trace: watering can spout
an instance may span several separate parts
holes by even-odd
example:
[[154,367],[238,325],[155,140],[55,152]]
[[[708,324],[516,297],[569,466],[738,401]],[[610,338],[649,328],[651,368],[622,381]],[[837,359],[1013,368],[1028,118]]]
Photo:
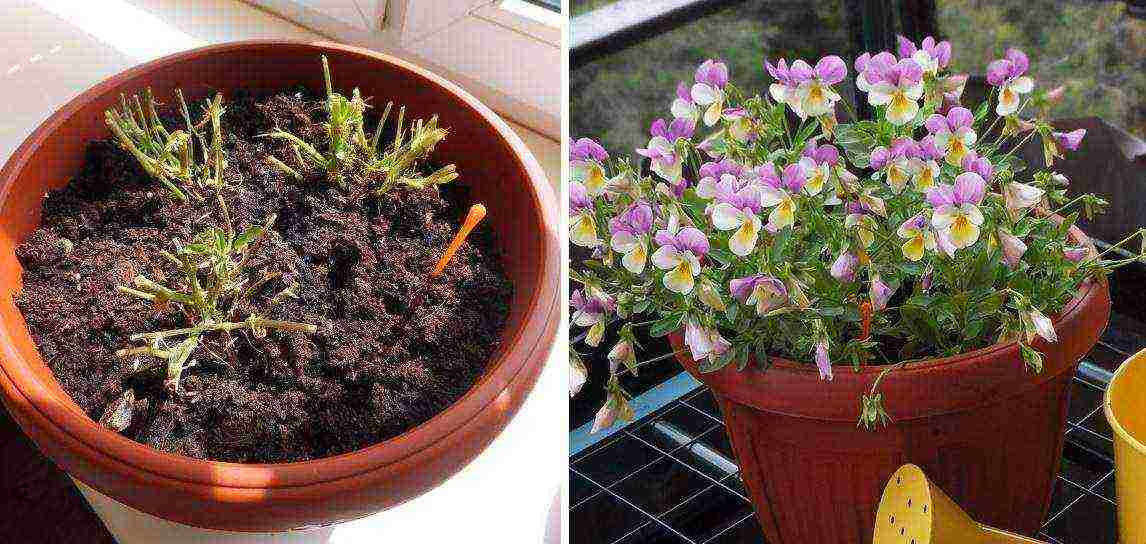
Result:
[[873,544],[1046,544],[1026,537],[977,523],[938,487],[931,483],[919,466],[909,464],[903,466],[893,474],[885,488],[876,515]]

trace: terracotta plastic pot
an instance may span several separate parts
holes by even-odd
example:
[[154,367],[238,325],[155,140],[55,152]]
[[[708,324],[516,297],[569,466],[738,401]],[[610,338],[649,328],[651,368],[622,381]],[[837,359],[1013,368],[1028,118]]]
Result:
[[[758,518],[769,544],[866,544],[872,541],[875,511],[885,482],[903,463],[917,464],[975,519],[990,526],[1033,535],[1048,511],[1061,454],[1071,381],[1080,359],[1094,346],[1108,320],[1110,308],[1109,287],[1104,281],[1086,283],[1055,320],[1058,343],[1035,342],[1035,347],[1044,354],[1045,371],[1036,375],[1026,371],[1016,343],[998,344],[954,357],[918,361],[890,373],[880,385],[892,424],[872,432],[857,427],[861,395],[868,391],[882,367],[866,367],[856,373],[850,366],[835,367],[833,382],[822,382],[814,366],[772,357],[769,370],[725,368],[704,375],[688,355],[679,331],[669,337],[683,367],[710,387],[718,402]],[[1087,240],[1080,230],[1072,229],[1077,241]]]
[[[47,456],[78,480],[128,506],[174,521],[200,527],[239,531],[276,531],[340,522],[377,512],[412,498],[441,483],[479,454],[507,424],[534,384],[550,350],[560,316],[558,209],[554,194],[534,157],[499,117],[454,84],[402,60],[361,49],[333,44],[260,41],[211,46],[166,57],[123,72],[80,94],[52,115],[23,143],[0,172],[0,284],[6,287],[0,302],[0,391],[10,413]],[[437,150],[437,157],[456,164],[474,198],[488,206],[488,220],[507,256],[504,264],[516,290],[500,346],[477,384],[453,405],[424,424],[390,440],[349,454],[305,462],[278,464],[237,464],[196,460],[155,450],[97,426],[62,390],[37,350],[10,295],[20,290],[21,270],[13,248],[37,225],[43,193],[67,182],[82,164],[86,141],[109,136],[102,115],[122,94],[151,86],[157,97],[169,97],[178,86],[190,100],[204,98],[218,90],[228,95],[240,87],[279,91],[299,84],[322,89],[320,54],[327,55],[339,85],[360,87],[364,95],[405,104],[410,118],[437,114],[452,134]]]

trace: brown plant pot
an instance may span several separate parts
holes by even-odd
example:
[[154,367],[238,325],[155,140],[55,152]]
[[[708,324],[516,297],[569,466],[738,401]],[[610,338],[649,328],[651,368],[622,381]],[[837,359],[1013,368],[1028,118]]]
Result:
[[[1026,371],[1016,342],[1002,343],[952,357],[913,362],[888,374],[880,386],[892,424],[871,432],[857,427],[861,395],[868,392],[882,367],[836,366],[832,382],[822,382],[814,366],[773,357],[766,372],[752,366],[741,372],[731,365],[713,373],[701,373],[687,351],[677,357],[685,369],[710,387],[717,400],[758,519],[769,544],[866,544],[872,542],[875,511],[885,482],[904,463],[915,463],[980,523],[1033,535],[1047,513],[1062,451],[1071,382],[1080,359],[1095,345],[1110,316],[1109,284],[1088,280],[1055,320],[1057,343],[1035,342],[1034,347],[1044,354],[1044,371],[1038,375]],[[675,351],[686,350],[680,331],[669,336]],[[1077,228],[1071,230],[1078,241],[1088,240]]]
[[[480,453],[506,425],[533,386],[549,353],[560,317],[560,253],[557,201],[540,167],[520,140],[497,115],[452,83],[408,62],[362,49],[327,43],[257,41],[223,44],[172,55],[123,72],[82,93],[53,114],[18,149],[0,172],[0,285],[6,287],[0,301],[0,390],[6,408],[42,451],[64,470],[98,491],[139,510],[192,526],[237,531],[278,531],[350,520],[389,508],[417,496],[443,482]],[[277,464],[242,464],[197,460],[155,450],[100,427],[87,416],[61,388],[36,349],[12,297],[20,288],[22,270],[13,249],[38,224],[42,195],[72,178],[82,162],[87,141],[108,136],[102,114],[123,94],[151,86],[157,97],[170,97],[176,87],[182,88],[190,101],[221,91],[229,95],[238,88],[280,90],[302,83],[316,90],[323,87],[319,56],[327,55],[339,81],[362,88],[363,95],[405,104],[411,118],[438,114],[451,136],[437,148],[436,157],[456,164],[464,180],[481,180],[470,187],[472,196],[490,209],[488,219],[506,255],[504,266],[516,289],[500,346],[477,384],[457,402],[422,425],[392,439],[352,453],[304,462]]]

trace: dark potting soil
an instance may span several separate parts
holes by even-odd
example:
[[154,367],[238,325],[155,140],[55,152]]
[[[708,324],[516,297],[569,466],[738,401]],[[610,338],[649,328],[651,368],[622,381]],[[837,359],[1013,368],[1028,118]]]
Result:
[[[258,136],[278,126],[320,146],[324,105],[301,93],[229,96],[224,121],[229,206],[238,230],[262,224],[272,214],[278,214],[272,229],[254,248],[247,278],[266,280],[250,301],[260,311],[288,285],[298,282],[297,298],[283,297],[263,317],[316,324],[317,334],[271,331],[260,339],[247,330],[207,333],[184,373],[177,393],[163,387],[165,362],[150,356],[118,357],[115,350],[138,345],[129,335],[195,325],[174,303],[162,308],[115,290],[141,273],[162,283],[179,284],[174,267],[159,254],[177,239],[185,243],[216,218],[214,202],[179,204],[125,152],[111,141],[91,141],[83,168],[68,185],[45,196],[42,223],[16,250],[24,268],[23,289],[17,301],[39,350],[65,390],[95,420],[130,388],[136,398],[125,436],[159,449],[196,458],[249,463],[299,461],[349,452],[394,437],[428,420],[471,389],[497,347],[512,293],[490,230],[479,226],[440,277],[429,280],[429,271],[450,240],[471,202],[457,182],[433,190],[394,189],[382,197],[368,197],[338,188],[318,172],[301,181],[290,179],[264,161],[267,153],[294,164],[285,142]],[[178,117],[166,116],[168,128],[184,128]],[[349,177],[363,184],[362,172]]]

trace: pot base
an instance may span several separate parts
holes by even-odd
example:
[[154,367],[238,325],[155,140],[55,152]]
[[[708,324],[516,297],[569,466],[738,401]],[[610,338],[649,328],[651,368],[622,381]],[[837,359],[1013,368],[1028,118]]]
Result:
[[270,533],[248,533],[221,531],[195,527],[173,522],[136,510],[100,493],[73,477],[73,482],[111,534],[119,544],[149,544],[157,542],[168,544],[200,544],[207,542],[219,544],[330,544],[336,524],[304,530]]

